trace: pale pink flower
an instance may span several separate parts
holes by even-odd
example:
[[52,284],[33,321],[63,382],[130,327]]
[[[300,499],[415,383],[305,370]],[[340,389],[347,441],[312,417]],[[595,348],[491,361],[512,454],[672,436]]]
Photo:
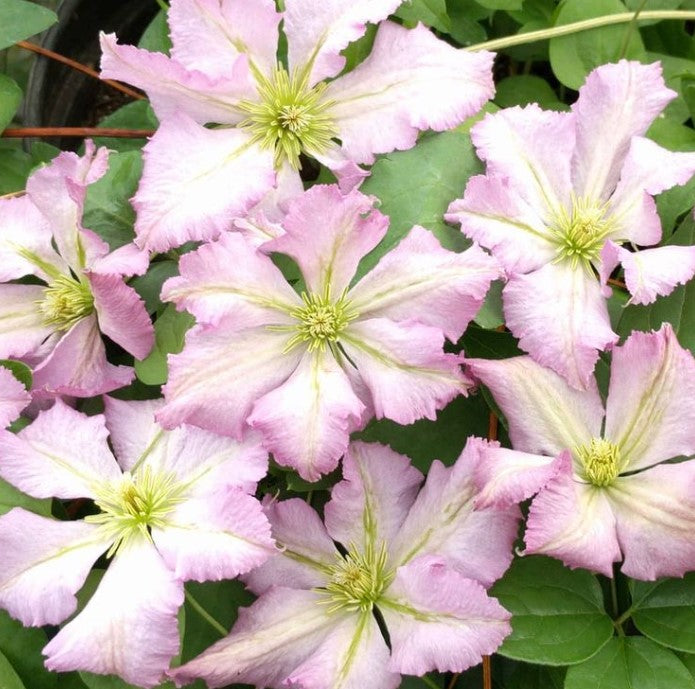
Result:
[[417,226],[364,277],[351,287],[359,261],[379,243],[387,231],[388,218],[372,208],[374,199],[354,190],[345,196],[334,186],[315,186],[293,202],[283,223],[285,234],[263,246],[266,251],[284,253],[296,261],[304,278],[301,298],[267,255],[259,252],[237,233],[228,233],[180,259],[180,276],[166,281],[161,297],[194,314],[198,325],[188,333],[182,353],[169,357],[169,379],[164,391],[167,403],[158,418],[168,428],[185,422],[239,438],[249,425],[261,431],[266,445],[279,463],[294,467],[309,481],[335,468],[348,443],[349,435],[374,415],[408,425],[421,417],[436,419],[436,411],[468,388],[456,355],[442,352],[445,337],[455,343],[476,313],[499,270],[493,259],[476,247],[459,254],[443,249],[431,232]]
[[[422,490],[417,492],[423,477],[406,458],[379,444],[352,443],[344,459],[344,479],[333,488],[331,500],[325,507],[325,527],[317,513],[300,498],[268,503],[265,508],[282,551],[245,577],[250,589],[261,596],[250,608],[242,609],[231,634],[185,665],[169,672],[179,686],[201,676],[211,688],[239,682],[278,689],[289,686],[307,689],[395,689],[400,683],[400,673],[422,675],[432,670],[460,672],[480,662],[483,655],[492,653],[510,632],[509,613],[485,591],[509,566],[520,513],[516,506],[476,508],[472,472],[486,441],[471,438],[458,461],[451,468],[434,461]],[[374,616],[374,609],[380,611],[392,645],[390,651]]]
[[[157,684],[179,647],[177,612],[184,598],[183,581],[231,578],[263,562],[273,551],[270,526],[252,492],[267,470],[267,454],[253,437],[241,444],[188,426],[168,433],[154,423],[154,414],[161,401],[129,402],[107,399],[105,415],[87,417],[59,401],[18,434],[0,432],[0,476],[33,497],[92,498],[101,513],[78,521],[58,521],[17,508],[0,517],[0,605],[26,625],[58,625],[75,612],[78,592],[96,559],[106,551],[113,556],[99,586],[81,612],[58,632],[44,649],[47,668],[59,671],[82,670],[120,676],[127,681],[147,688]],[[119,458],[115,460],[107,444],[108,435]]]
[[[145,90],[162,124],[145,149],[145,166],[140,187],[135,197],[137,242],[140,246],[160,251],[194,240],[214,239],[274,185],[276,172],[284,168],[298,180],[299,154],[310,155],[334,171],[346,192],[369,173],[357,164],[372,164],[375,154],[413,147],[421,129],[449,130],[476,112],[494,93],[491,71],[492,53],[457,50],[420,25],[411,30],[384,20],[403,0],[285,0],[285,12],[277,13],[273,0],[172,0],[168,16],[173,46],[170,57],[116,43],[115,35],[102,36],[102,77],[124,80]],[[367,22],[380,24],[371,54],[349,74],[338,76],[346,63],[341,51],[364,34]],[[287,66],[277,60],[280,21],[287,40]],[[220,127],[204,128],[205,123],[218,123]]]
[[612,577],[612,563],[622,561],[622,572],[631,577],[648,581],[665,576],[679,577],[695,568],[695,461],[668,462],[695,453],[695,361],[691,353],[680,346],[670,325],[666,324],[656,333],[633,332],[623,346],[613,348],[609,393],[604,407],[593,379],[586,390],[571,389],[561,377],[524,356],[499,361],[469,360],[471,370],[490,390],[507,419],[512,446],[520,452],[502,449],[486,451],[477,476],[486,486],[480,499],[482,504],[506,504],[524,499],[540,489],[530,508],[525,539],[528,553],[544,553],[558,558],[571,567],[583,567]]
[[[124,282],[123,276],[145,272],[149,258],[134,245],[127,245],[111,253],[108,245],[95,234],[82,226],[82,213],[87,187],[101,177],[107,169],[108,150],[102,147],[97,152],[89,141],[84,157],[66,151],[28,177],[26,194],[19,197],[0,199],[0,283],[0,320],[0,358],[22,358],[34,366],[32,392],[37,395],[91,396],[126,385],[134,378],[133,367],[113,365],[107,361],[102,333],[137,358],[145,358],[154,343],[153,327],[142,301],[135,291]],[[17,284],[8,282],[29,275],[35,276],[46,284]]]
[[18,417],[20,413],[30,402],[31,398],[24,386],[7,368],[0,366],[0,428],[4,428]]
[[676,93],[665,87],[659,64],[645,65],[624,60],[596,68],[588,77],[570,113],[540,110],[539,106],[515,107],[488,116],[471,130],[478,154],[487,163],[487,173],[470,179],[463,198],[451,203],[446,219],[460,223],[464,233],[492,252],[509,274],[503,295],[506,324],[533,359],[563,375],[576,388],[589,386],[598,354],[618,341],[612,330],[604,297],[611,293],[605,282],[620,261],[632,302],[645,305],[690,279],[695,271],[695,247],[668,246],[632,252],[619,245],[648,246],[660,243],[662,231],[653,196],[690,179],[695,169],[695,153],[675,153],[664,149],[642,135]]

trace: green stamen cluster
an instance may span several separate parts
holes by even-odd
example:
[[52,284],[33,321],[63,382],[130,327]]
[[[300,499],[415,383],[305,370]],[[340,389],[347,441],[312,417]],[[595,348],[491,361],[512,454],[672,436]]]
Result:
[[114,542],[107,556],[112,555],[122,543],[137,534],[149,539],[151,528],[166,526],[166,518],[182,500],[185,485],[178,483],[174,474],[155,473],[147,467],[133,476],[127,471],[118,483],[99,487],[95,503],[103,511],[99,514],[86,517],[86,521],[102,525],[108,535]]
[[340,557],[338,563],[329,568],[330,581],[323,590],[328,596],[326,602],[330,605],[329,612],[340,610],[357,611],[367,612],[371,610],[393,578],[393,572],[386,572],[387,552],[383,543],[378,551],[373,547],[368,548],[366,553],[362,554],[353,545],[344,557]]
[[75,323],[93,312],[94,308],[94,299],[88,285],[66,275],[60,275],[44,289],[44,298],[37,303],[43,316],[44,324],[60,330],[67,330]]
[[568,259],[574,269],[580,260],[587,265],[597,259],[607,237],[614,229],[614,223],[608,215],[607,203],[598,203],[588,198],[578,198],[573,196],[570,210],[564,207],[556,212],[551,229],[555,237],[555,241],[558,246],[558,261]]
[[309,352],[318,349],[323,350],[327,343],[336,342],[340,334],[351,320],[355,319],[359,315],[355,312],[350,310],[350,302],[346,299],[344,294],[335,302],[331,302],[329,290],[326,290],[323,295],[312,293],[302,293],[303,307],[299,307],[290,312],[290,315],[298,320],[299,324],[295,326],[297,334],[288,341],[287,351],[300,342],[309,342]]
[[604,487],[611,484],[619,474],[621,466],[621,454],[618,446],[602,438],[594,438],[589,445],[576,448],[576,454],[583,465],[585,479],[596,487]]
[[327,84],[321,83],[313,87],[309,87],[309,69],[295,70],[291,76],[283,66],[277,65],[269,79],[257,70],[253,69],[261,101],[242,100],[238,107],[249,116],[239,124],[253,133],[253,141],[265,148],[273,148],[275,153],[275,166],[278,170],[286,159],[295,170],[300,168],[299,157],[301,152],[321,153],[327,150],[337,133],[329,111],[334,102],[322,99]]

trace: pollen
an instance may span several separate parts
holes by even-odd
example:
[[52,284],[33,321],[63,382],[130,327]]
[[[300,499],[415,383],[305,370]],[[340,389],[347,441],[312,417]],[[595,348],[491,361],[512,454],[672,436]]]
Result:
[[574,269],[581,260],[587,266],[598,258],[607,236],[615,229],[615,224],[610,216],[607,203],[599,203],[591,199],[573,196],[570,210],[564,207],[555,213],[551,228],[557,248],[557,261],[568,260]]
[[378,600],[393,578],[393,573],[387,570],[387,554],[385,543],[378,549],[372,546],[368,548],[365,553],[360,553],[353,544],[345,556],[340,556],[338,562],[329,568],[330,582],[323,588],[318,590],[326,595],[325,603],[330,604],[329,613],[339,610],[356,611],[370,611]]
[[44,324],[60,330],[67,330],[78,321],[92,313],[94,309],[94,299],[89,287],[85,282],[79,281],[70,276],[60,275],[43,290],[43,299],[38,301],[38,306],[43,318]]
[[296,70],[290,75],[282,65],[277,65],[269,79],[256,68],[252,68],[259,94],[259,101],[242,100],[237,107],[248,116],[238,125],[250,130],[253,135],[253,141],[265,148],[273,149],[276,170],[286,161],[296,170],[300,167],[299,157],[301,153],[324,153],[337,133],[330,111],[334,103],[324,97],[326,83],[309,86],[309,69]]
[[621,467],[621,454],[618,446],[602,438],[593,438],[588,446],[584,445],[576,448],[576,454],[583,465],[584,476],[588,482],[598,487],[604,487],[610,485],[619,474]]

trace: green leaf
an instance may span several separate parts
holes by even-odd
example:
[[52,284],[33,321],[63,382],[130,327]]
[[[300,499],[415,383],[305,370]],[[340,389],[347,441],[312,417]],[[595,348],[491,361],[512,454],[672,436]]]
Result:
[[153,52],[160,52],[168,55],[173,45],[169,36],[169,29],[167,21],[167,14],[164,10],[160,10],[155,16],[143,33],[138,43],[139,48]]
[[39,33],[58,21],[57,14],[37,4],[23,0],[3,0],[0,4],[0,51],[20,41]]
[[194,318],[186,312],[177,312],[173,304],[169,304],[159,316],[154,324],[155,336],[155,345],[151,353],[143,361],[135,359],[135,369],[138,379],[148,385],[159,385],[165,383],[168,375],[167,354],[180,352],[183,348],[185,333],[194,325]]
[[356,280],[373,268],[381,257],[396,245],[409,231],[413,225],[418,224],[432,230],[445,247],[460,251],[469,244],[459,229],[446,225],[442,217],[452,199],[461,197],[469,177],[482,171],[482,165],[476,156],[468,134],[455,130],[423,137],[415,147],[407,151],[397,152],[381,157],[373,166],[371,176],[365,180],[361,188],[364,193],[376,195],[382,201],[379,210],[390,217],[390,228],[381,243],[360,262]]
[[632,619],[637,628],[647,637],[665,646],[689,653],[695,653],[695,573],[687,574],[683,579],[667,579],[656,582],[633,582],[632,590],[634,611]]
[[563,689],[566,672],[566,667],[555,667],[536,665],[501,658],[497,661],[502,667],[498,674],[502,675],[502,689]]
[[[549,43],[549,51],[551,66],[558,80],[566,86],[577,89],[582,85],[588,73],[596,67],[605,63],[617,61],[629,24],[613,26],[607,26],[551,39]],[[556,26],[607,15],[626,12],[626,6],[619,0],[564,0],[560,6],[555,23]],[[625,56],[629,58],[638,58],[644,55],[644,48],[638,30],[634,29],[631,33]]]
[[130,282],[130,286],[134,288],[143,299],[148,313],[153,313],[158,310],[162,305],[160,298],[161,288],[165,280],[173,276],[178,274],[178,262],[171,260],[153,261],[144,275],[133,278]]
[[112,250],[133,241],[135,213],[129,201],[136,191],[142,170],[142,158],[140,152],[129,151],[120,153],[111,153],[109,157],[109,167],[105,175],[95,183],[88,186],[83,217],[84,226],[92,230],[108,243]]
[[18,621],[14,620],[4,611],[0,609],[0,650],[10,663],[26,687],[30,689],[58,689],[58,675],[47,671],[44,666],[41,651],[48,641],[45,632],[39,628],[25,628]]
[[486,8],[493,10],[518,10],[522,8],[523,0],[477,0],[478,4]]
[[23,96],[22,90],[14,80],[4,74],[0,74],[0,132],[2,132],[12,120],[20,103]]
[[[483,18],[489,11],[483,9],[473,3],[472,0],[447,0],[447,8],[451,26],[449,33],[460,45],[465,46],[483,42],[487,39],[487,34],[485,28],[476,20]],[[475,6],[482,11],[482,15],[479,17],[472,11]]]
[[21,140],[0,140],[0,195],[22,190],[24,189],[27,178],[33,169],[40,164],[47,162],[61,151],[47,144],[41,143],[32,145],[30,154],[23,150]]
[[25,686],[6,657],[0,651],[0,689],[25,689]]
[[18,381],[22,383],[27,390],[31,390],[33,379],[32,369],[22,362],[8,359],[0,359],[0,366],[7,368]]
[[449,32],[451,26],[451,22],[447,13],[446,0],[405,0],[396,12],[395,15],[400,18],[407,24],[413,26],[420,22],[444,32]]
[[50,517],[52,501],[50,498],[44,499],[39,499],[30,497],[2,479],[0,479],[0,514],[4,514],[15,507],[21,507],[37,514]]
[[496,94],[494,99],[496,104],[504,108],[519,105],[523,106],[535,102],[545,109],[559,109],[567,107],[559,101],[557,95],[545,79],[532,75],[514,75],[501,80],[497,85]]
[[[618,324],[617,332],[622,336],[626,337],[634,330],[650,331],[658,329],[664,321],[671,323],[681,345],[695,353],[695,281],[691,280],[687,284],[676,287],[670,295],[657,298],[654,303],[646,306],[636,305],[630,305],[625,308]],[[679,228],[671,237],[667,243],[675,245],[695,245],[695,221],[692,214],[688,214]]]
[[487,329],[494,329],[503,325],[504,321],[502,294],[503,285],[501,281],[497,280],[491,283],[490,288],[484,302],[474,320],[477,325]]
[[684,665],[675,654],[642,637],[621,637],[611,639],[600,652],[585,662],[569,668],[565,683],[565,689],[695,689],[695,680]]
[[[155,130],[159,124],[148,100],[138,100],[123,106],[99,122],[99,127],[139,130]],[[123,152],[127,151],[140,150],[146,142],[145,138],[94,137],[96,146],[105,146],[112,150]]]
[[[79,675],[87,689],[142,689],[141,685],[133,685],[114,675],[100,675],[84,671],[80,671]],[[174,684],[170,681],[166,681],[156,686],[154,689],[174,689]]]
[[512,615],[512,633],[497,651],[504,656],[532,663],[560,666],[579,663],[591,657],[610,639],[613,633],[613,624],[603,608],[603,598],[601,588],[595,576],[585,570],[569,570],[559,561],[545,557],[530,556],[517,559],[505,575],[490,591]]

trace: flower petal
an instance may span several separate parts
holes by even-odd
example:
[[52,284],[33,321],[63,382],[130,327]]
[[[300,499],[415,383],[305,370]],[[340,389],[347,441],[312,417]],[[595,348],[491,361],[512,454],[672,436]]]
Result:
[[0,545],[3,555],[3,566],[0,570],[0,605],[26,626],[57,625],[74,612],[77,606],[76,592],[81,588],[95,560],[109,547],[110,543],[99,537],[99,527],[82,521],[72,522],[61,522],[31,513],[20,508],[15,508],[0,517]]
[[534,499],[529,512],[525,537],[526,553],[538,553],[550,555],[561,560],[570,568],[582,567],[612,577],[612,564],[622,559],[616,531],[616,522],[607,490],[582,482],[573,474],[569,457],[564,455],[562,468],[559,474],[544,487]]
[[93,314],[80,320],[68,330],[58,342],[48,357],[34,370],[33,391],[36,396],[53,396],[57,394],[85,397],[89,397],[111,391],[129,384],[134,379],[134,370],[128,366],[115,366],[107,361],[104,344],[101,338],[96,316]]
[[535,104],[524,107],[506,108],[496,113],[487,115],[471,129],[471,136],[479,157],[487,163],[487,175],[508,178],[519,197],[547,224],[551,224],[554,211],[569,205],[572,189],[570,175],[570,160],[574,146],[575,134],[574,118],[570,114],[553,111],[545,111]]
[[576,195],[605,201],[616,186],[632,137],[642,136],[655,118],[677,94],[664,86],[661,63],[645,65],[632,61],[621,60],[616,64],[602,65],[592,71],[579,91],[579,98],[572,107],[576,120],[576,149],[572,158],[572,173]]
[[274,543],[270,536],[270,526],[262,511],[260,503],[253,497],[238,489],[217,492],[201,498],[187,499],[175,508],[166,518],[166,525],[152,528],[152,536],[158,551],[167,565],[178,579],[201,581],[231,579],[261,564],[274,554]]
[[183,586],[166,566],[150,542],[140,539],[128,543],[120,548],[103,577],[96,591],[80,614],[61,630],[44,649],[46,668],[56,671],[84,670],[101,674],[116,674],[128,682],[144,687],[151,687],[158,684],[171,659],[178,652],[179,638],[177,623],[177,612],[184,599]]
[[322,295],[328,288],[333,299],[337,299],[348,286],[356,271],[359,261],[380,242],[387,230],[389,219],[373,208],[375,199],[355,190],[346,195],[342,194],[336,185],[316,185],[290,203],[287,215],[283,223],[286,234],[264,245],[264,251],[285,253],[293,258],[300,267],[309,291]]
[[0,432],[0,476],[31,496],[42,498],[56,497],[65,498],[95,497],[95,487],[104,482],[115,481],[120,478],[121,472],[107,445],[108,432],[105,426],[104,417],[100,415],[89,417],[69,407],[58,398],[52,408],[40,413],[34,422],[15,435],[4,431]]
[[372,546],[378,551],[382,544],[390,544],[402,526],[414,501],[423,476],[410,462],[409,458],[393,451],[387,446],[374,443],[352,442],[343,461],[343,480],[334,486],[330,500],[324,509],[326,528],[331,537],[347,548],[354,546],[365,550]]
[[655,301],[658,296],[664,296],[670,294],[677,284],[684,284],[690,280],[695,273],[695,246],[663,246],[656,248],[643,250],[638,252],[631,252],[619,247],[618,254],[624,269],[626,285],[632,296],[629,303],[648,305]]
[[500,176],[477,175],[470,178],[467,184],[464,197],[451,203],[445,216],[447,221],[460,223],[462,232],[468,237],[489,250],[509,273],[525,273],[537,269],[554,259],[557,254],[557,248],[551,241],[552,237],[543,220],[544,211],[533,207],[523,198],[513,179]]
[[179,687],[197,678],[202,678],[210,688],[223,687],[231,683],[247,683],[262,687],[278,686],[307,658],[320,646],[328,630],[340,622],[340,616],[326,614],[326,607],[320,604],[322,599],[319,593],[282,587],[272,587],[248,608],[240,608],[237,621],[229,635],[186,664],[167,673]]
[[591,385],[593,371],[600,352],[608,348],[618,340],[618,336],[612,331],[606,305],[598,281],[579,265],[574,269],[568,261],[557,264],[548,264],[528,275],[512,276],[503,290],[503,301],[507,327],[520,340],[519,345],[539,363],[559,373],[575,388],[585,389]]
[[609,490],[611,504],[616,515],[618,538],[624,554],[622,572],[630,577],[642,580],[652,580],[663,577],[682,577],[685,573],[695,569],[695,543],[691,537],[695,526],[695,461],[687,461],[678,464],[658,466],[637,474],[617,478]]
[[577,390],[571,387],[559,375],[540,365],[527,356],[499,360],[485,359],[467,359],[466,363],[473,375],[489,388],[507,420],[510,438],[514,449],[536,455],[557,456],[563,449],[570,449],[590,442],[591,438],[599,436],[604,415],[603,405],[594,379],[586,390]]
[[374,318],[369,320],[352,322],[341,335],[341,343],[371,393],[377,418],[389,418],[401,424],[409,424],[423,417],[435,420],[436,412],[458,395],[467,392],[469,382],[461,372],[458,356],[443,353],[444,337],[441,330],[412,321],[398,323],[382,318]]
[[138,214],[135,226],[137,246],[159,252],[193,241],[215,239],[222,231],[230,229],[233,218],[255,204],[274,183],[273,154],[251,143],[251,136],[243,130],[225,128],[207,129],[197,124],[181,111],[165,119],[144,149],[144,169],[138,190],[132,202]]
[[101,63],[101,78],[106,79],[116,79],[133,85],[145,91],[158,118],[162,120],[181,113],[202,124],[210,122],[225,124],[236,124],[244,117],[234,106],[241,100],[255,94],[246,56],[237,56],[231,67],[224,76],[213,77],[194,69],[189,71],[183,65],[163,54],[151,52],[128,45],[118,45],[115,34],[101,34],[99,38],[102,52]]
[[228,76],[240,51],[245,53],[267,74],[275,65],[278,40],[278,26],[281,16],[275,10],[275,4],[270,0],[247,0],[242,2],[231,0],[172,0],[168,14],[168,18],[173,46],[171,52],[173,58],[189,70],[199,70],[207,75],[220,78]]
[[654,201],[651,197],[675,186],[684,184],[695,174],[695,153],[673,152],[663,148],[649,139],[633,136],[620,175],[620,179],[610,201],[611,220],[620,224],[620,229],[611,234],[612,237],[629,241],[639,245],[656,245],[662,237],[661,224]]
[[149,267],[150,263],[149,251],[140,249],[136,244],[132,242],[121,246],[108,254],[92,262],[89,266],[90,272],[105,275],[119,275],[123,276],[144,275]]
[[364,34],[367,22],[377,23],[396,10],[401,0],[356,0],[348,4],[340,0],[326,0],[318,4],[310,0],[286,0],[284,17],[284,30],[287,37],[289,62],[292,69],[299,69],[311,64],[310,81],[313,84],[325,78],[337,75],[343,68],[346,61],[341,52],[352,42],[358,39]]
[[188,423],[225,435],[241,438],[245,427],[245,421],[257,399],[284,382],[298,365],[302,355],[302,347],[295,347],[291,352],[285,353],[287,334],[269,331],[263,327],[247,329],[237,333],[233,325],[225,322],[215,329],[195,328],[188,332],[183,352],[169,357],[169,381],[163,388],[166,404],[156,418],[166,428]]
[[248,424],[263,434],[264,444],[279,464],[292,467],[307,481],[315,481],[335,468],[348,445],[350,433],[360,427],[364,406],[353,391],[349,380],[329,349],[305,353],[295,370],[283,384],[267,393],[255,402],[252,413],[247,420]]
[[154,344],[154,329],[143,301],[134,289],[126,284],[119,275],[103,275],[96,273],[89,273],[88,278],[94,300],[94,305],[97,315],[100,331],[138,359],[144,359]]
[[330,83],[326,91],[326,97],[336,102],[331,110],[343,148],[349,157],[357,163],[373,163],[375,154],[414,147],[419,130],[431,129],[441,131],[453,128],[478,111],[494,92],[491,69],[493,54],[483,51],[474,53],[454,48],[436,37],[421,23],[410,31],[391,21],[381,23],[370,56],[352,71]]
[[48,336],[53,332],[53,328],[45,325],[38,304],[44,298],[44,287],[39,285],[9,284],[0,284],[0,358],[22,357],[34,353]]
[[288,315],[289,311],[302,306],[302,302],[279,270],[268,257],[259,252],[238,233],[225,233],[216,241],[204,245],[195,251],[184,254],[180,260],[179,267],[180,275],[167,280],[162,287],[162,300],[174,302],[179,310],[186,309],[196,317],[197,322],[215,325],[225,317],[232,316],[235,326],[239,329],[261,325],[291,325],[297,321]]
[[339,554],[320,517],[304,500],[296,498],[280,501],[265,501],[264,510],[271,524],[273,537],[276,541],[280,551],[264,563],[244,577],[245,584],[256,594],[262,594],[273,586],[288,586],[295,589],[311,589],[326,585],[328,568],[334,565]]
[[422,557],[398,569],[395,580],[385,593],[380,608],[389,631],[392,651],[389,669],[403,673],[421,675],[433,670],[441,672],[461,672],[482,661],[482,657],[493,653],[511,631],[509,620],[511,616],[494,598],[490,598],[482,585],[463,576],[433,557]]
[[489,586],[505,572],[513,557],[512,547],[517,535],[520,514],[517,506],[511,504],[483,509],[476,509],[476,489],[474,478],[481,446],[485,447],[487,443],[479,438],[470,438],[454,466],[446,467],[436,459],[431,466],[425,483],[396,536],[391,549],[394,566],[402,566],[422,556],[436,556],[464,576]]
[[0,428],[4,428],[18,417],[20,413],[31,401],[31,397],[22,383],[14,377],[10,370],[0,367]]
[[13,197],[0,199],[0,211],[2,215],[2,232],[0,236],[0,282],[15,279],[30,274],[35,275],[47,281],[59,274],[67,273],[67,266],[61,257],[53,250],[51,242],[52,238],[51,227],[46,218],[33,203],[28,195]]
[[615,349],[612,359],[611,378],[607,403],[605,437],[619,446],[624,469],[631,472],[680,455],[691,456],[695,451],[695,361],[691,353],[680,346],[670,324],[665,323],[659,331],[649,333],[633,332],[624,345]]
[[451,341],[457,341],[482,304],[491,281],[501,276],[498,265],[490,256],[474,246],[460,254],[444,249],[431,232],[420,226],[415,226],[403,240],[380,260],[376,267],[365,276],[349,293],[351,308],[358,312],[362,318],[380,317],[399,321],[411,319],[441,329]]
[[319,648],[303,663],[291,673],[285,682],[285,686],[297,686],[306,689],[364,689],[364,687],[379,687],[379,689],[397,689],[401,681],[400,675],[389,670],[389,651],[378,625],[370,611],[363,611],[356,615],[344,618],[334,625]]

